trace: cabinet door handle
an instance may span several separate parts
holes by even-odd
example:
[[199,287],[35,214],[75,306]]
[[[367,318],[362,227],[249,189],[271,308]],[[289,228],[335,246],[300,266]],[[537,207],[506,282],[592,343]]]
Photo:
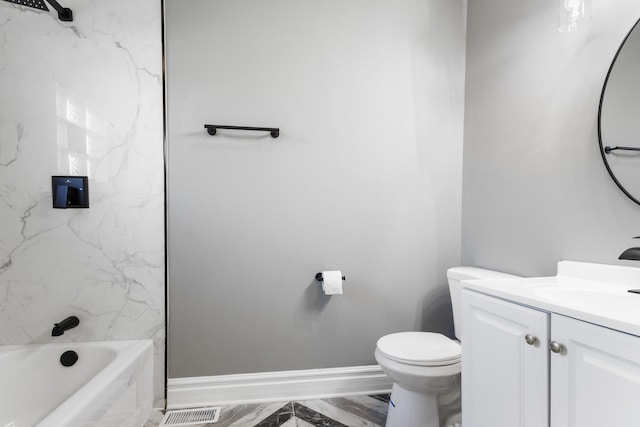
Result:
[[530,334],[527,334],[523,337],[525,338],[525,342],[529,345],[534,345],[537,343],[538,339],[534,336]]
[[549,348],[552,352],[556,353],[560,353],[564,350],[564,346],[560,343],[556,341],[551,341],[549,344]]

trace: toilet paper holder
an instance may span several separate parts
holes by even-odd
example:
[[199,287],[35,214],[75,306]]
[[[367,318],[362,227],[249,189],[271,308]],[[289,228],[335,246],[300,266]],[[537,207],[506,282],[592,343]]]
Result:
[[[319,282],[323,282],[324,281],[323,276],[321,272],[318,272],[315,276],[315,280]],[[343,275],[342,278],[343,281],[346,280],[346,276]]]

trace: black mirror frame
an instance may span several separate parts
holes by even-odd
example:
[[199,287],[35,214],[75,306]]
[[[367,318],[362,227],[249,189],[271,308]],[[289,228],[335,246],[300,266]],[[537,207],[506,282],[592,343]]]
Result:
[[640,28],[640,19],[639,19],[628,32],[622,41],[614,56],[604,81],[599,103],[597,125],[598,138],[602,159],[609,174],[616,184],[626,196],[636,203],[640,205],[640,201],[627,190],[624,187],[615,176],[608,163],[602,138],[602,133],[601,122],[603,102],[608,82],[612,71],[617,59],[627,40],[631,34],[637,27]]

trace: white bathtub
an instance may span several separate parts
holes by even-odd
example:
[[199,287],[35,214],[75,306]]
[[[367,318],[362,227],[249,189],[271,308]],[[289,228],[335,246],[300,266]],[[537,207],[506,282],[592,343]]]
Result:
[[[118,341],[11,346],[0,346],[0,427],[83,427],[96,426],[141,427],[148,417],[152,408],[152,340],[136,341]],[[61,354],[69,350],[75,351],[79,358],[73,366],[65,367],[60,362]]]

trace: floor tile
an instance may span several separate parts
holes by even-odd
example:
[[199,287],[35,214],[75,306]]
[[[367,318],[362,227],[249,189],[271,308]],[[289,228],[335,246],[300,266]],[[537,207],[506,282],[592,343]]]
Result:
[[314,426],[325,427],[351,427],[348,425],[346,425],[338,421],[331,417],[316,411],[298,402],[295,402],[294,405],[296,416],[296,418],[300,419]]
[[[267,403],[258,405],[255,409],[233,423],[220,425],[219,427],[255,427],[259,425],[262,427],[266,427],[269,425],[262,425],[259,423],[276,413],[289,403],[285,402],[278,402],[276,403]],[[233,408],[233,406],[222,406],[221,417],[224,412]],[[287,421],[286,420],[283,416],[283,421]]]
[[[222,406],[218,423],[202,424],[193,427],[379,427],[384,426],[389,397],[385,395],[379,396],[355,396],[302,401]],[[155,410],[143,427],[158,427],[164,415],[162,411]]]
[[294,417],[294,411],[293,404],[294,403],[290,402],[283,406],[279,409],[255,425],[255,427],[277,427],[281,426],[292,418]]
[[[357,415],[333,405],[330,400],[311,400],[296,402],[301,404],[303,406],[321,414],[339,423],[335,426],[362,427],[376,427],[381,425],[362,418]],[[322,426],[324,424],[318,424]]]

